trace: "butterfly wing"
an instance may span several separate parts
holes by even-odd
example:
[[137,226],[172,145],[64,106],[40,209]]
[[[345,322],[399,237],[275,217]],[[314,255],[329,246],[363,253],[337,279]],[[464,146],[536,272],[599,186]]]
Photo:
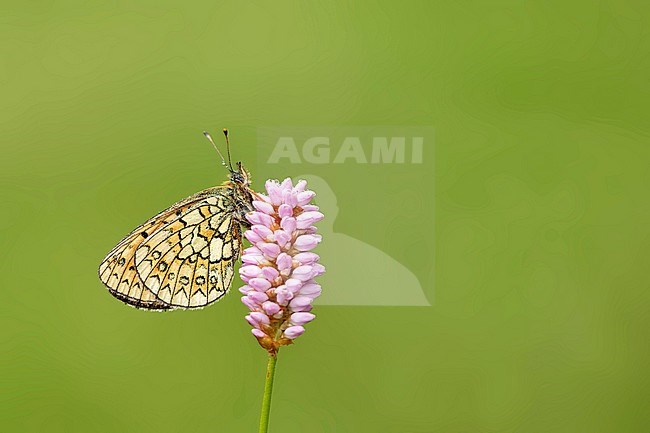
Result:
[[202,201],[179,218],[163,227],[153,236],[138,247],[135,256],[136,269],[144,284],[162,301],[174,307],[193,308],[202,307],[221,298],[229,289],[234,273],[234,265],[240,254],[241,248],[241,232],[239,224],[234,218],[231,199],[222,193]]
[[115,297],[133,306],[148,309],[171,309],[177,307],[191,308],[204,306],[222,297],[227,291],[232,280],[235,260],[239,257],[241,242],[241,231],[239,225],[233,218],[232,206],[228,187],[222,186],[202,191],[164,210],[131,232],[106,257],[99,267],[100,278]]

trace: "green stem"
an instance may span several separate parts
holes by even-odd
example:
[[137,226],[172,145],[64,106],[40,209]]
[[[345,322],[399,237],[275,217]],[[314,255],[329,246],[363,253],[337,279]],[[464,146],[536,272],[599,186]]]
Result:
[[267,433],[268,429],[270,410],[274,378],[276,362],[277,362],[277,353],[275,354],[269,354],[265,384],[259,428],[259,433]]

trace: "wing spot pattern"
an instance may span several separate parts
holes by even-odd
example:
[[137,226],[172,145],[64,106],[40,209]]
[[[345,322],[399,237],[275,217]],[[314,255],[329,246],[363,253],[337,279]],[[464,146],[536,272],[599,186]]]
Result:
[[200,307],[212,302],[223,296],[230,286],[234,272],[234,261],[238,256],[241,240],[239,225],[233,221],[233,204],[232,190],[219,187],[203,191],[176,204],[155,216],[125,237],[107,256],[100,266],[100,277],[112,295],[126,303],[139,307],[153,309],[170,309],[174,307]]
[[210,243],[210,254],[209,258],[210,262],[216,262],[220,261],[222,256],[223,242],[222,238],[217,237],[212,239]]

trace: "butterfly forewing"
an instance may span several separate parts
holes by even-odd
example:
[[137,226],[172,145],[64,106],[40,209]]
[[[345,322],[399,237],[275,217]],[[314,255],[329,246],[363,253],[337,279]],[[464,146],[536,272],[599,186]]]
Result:
[[114,296],[127,303],[141,308],[154,309],[191,308],[202,307],[221,298],[229,289],[234,273],[234,263],[238,259],[241,248],[241,231],[238,222],[234,218],[232,190],[225,185],[202,191],[176,204],[147,221],[122,240],[106,257],[99,268],[100,278]]

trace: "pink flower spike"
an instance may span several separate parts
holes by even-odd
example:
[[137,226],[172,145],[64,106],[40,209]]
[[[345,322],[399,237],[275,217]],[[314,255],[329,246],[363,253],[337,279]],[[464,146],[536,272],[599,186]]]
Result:
[[305,331],[304,327],[300,326],[291,326],[284,331],[284,336],[290,339],[294,339],[303,334]]
[[273,356],[281,346],[287,345],[305,331],[304,325],[316,318],[311,312],[312,302],[321,292],[321,287],[313,279],[326,270],[319,262],[319,256],[311,251],[323,240],[314,225],[324,217],[315,205],[309,204],[316,194],[307,189],[307,183],[302,179],[294,185],[289,177],[281,182],[270,180],[265,183],[266,195],[253,193],[254,200],[252,205],[255,210],[244,215],[252,225],[244,234],[245,238],[255,245],[243,250],[240,276],[246,284],[238,290],[244,295],[241,301],[252,311],[245,317],[253,328],[252,332],[261,346]]

